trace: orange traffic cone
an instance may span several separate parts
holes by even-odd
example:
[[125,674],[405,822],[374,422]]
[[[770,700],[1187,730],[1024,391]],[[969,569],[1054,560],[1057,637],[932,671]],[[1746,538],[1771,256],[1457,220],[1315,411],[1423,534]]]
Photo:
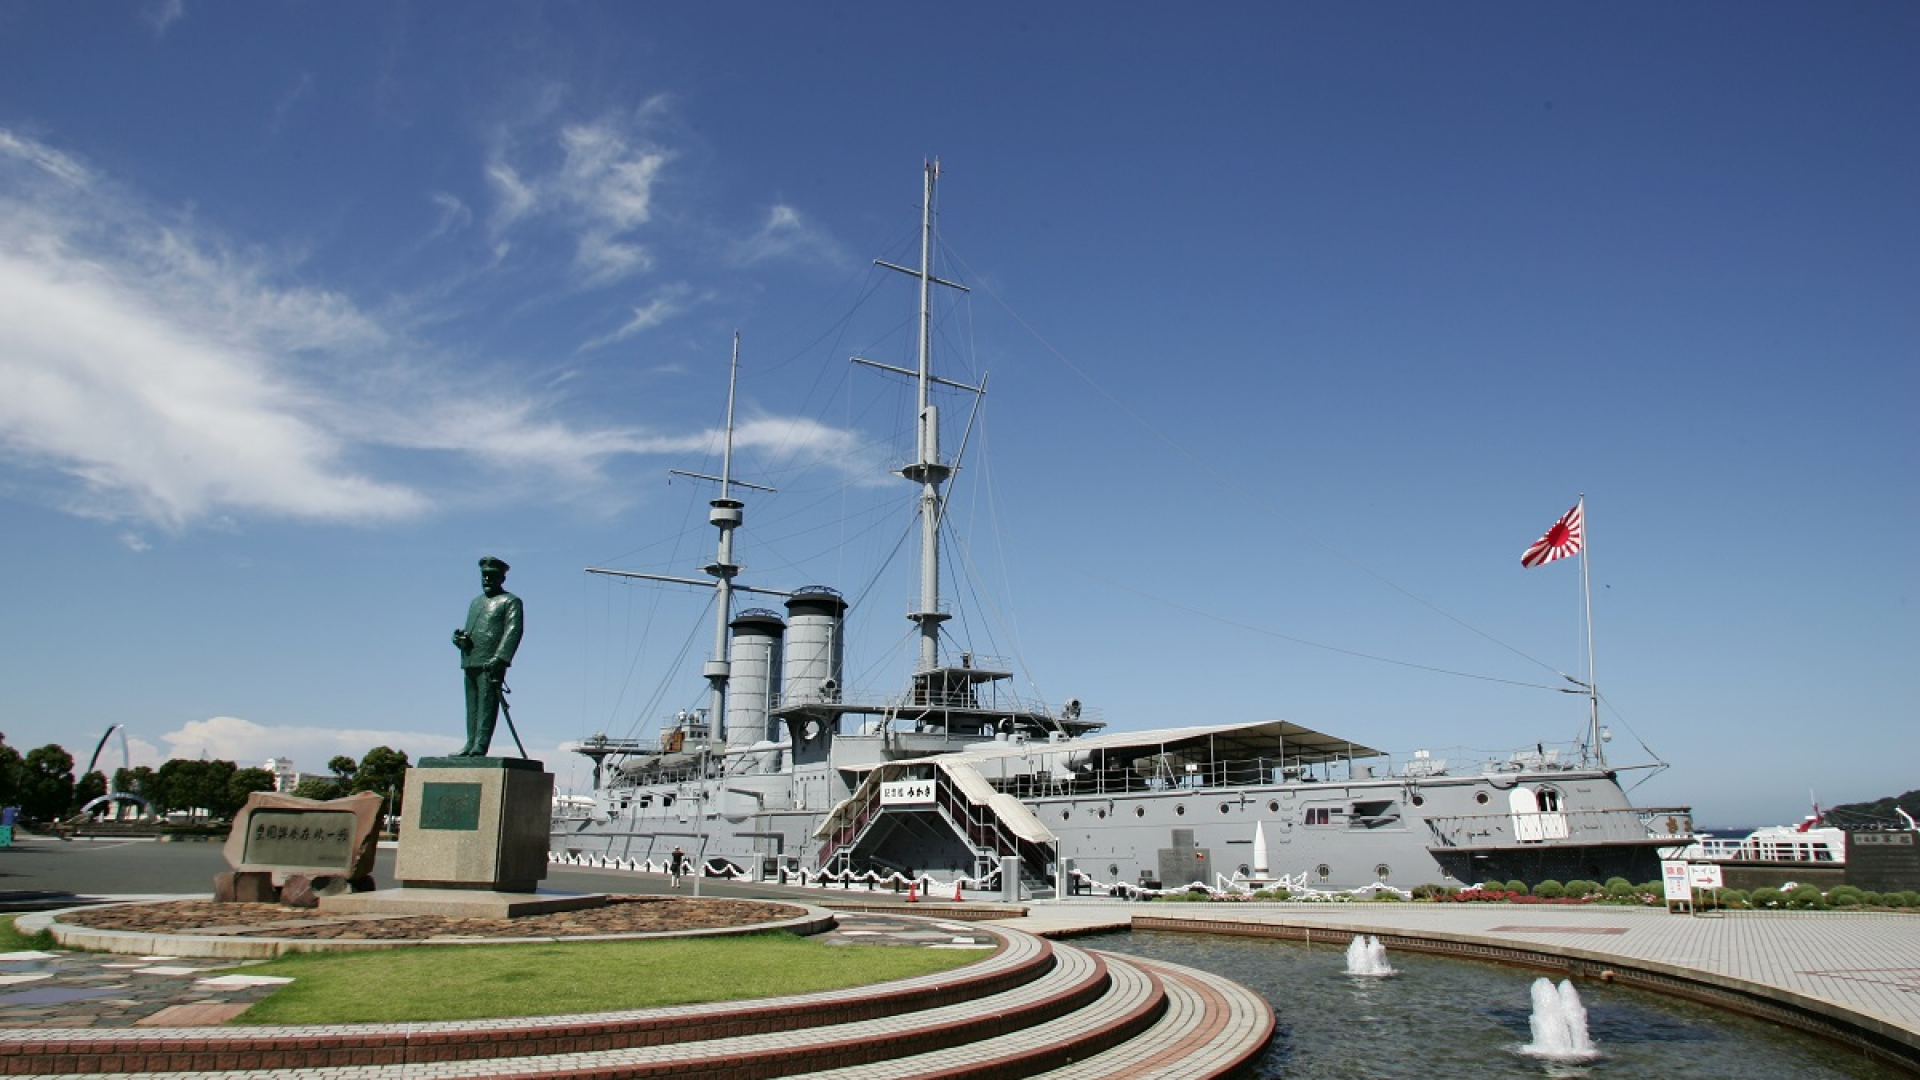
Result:
[[962,902],[962,880],[957,878],[954,885],[954,889],[953,902]]
[[905,903],[917,903],[917,880],[910,883]]

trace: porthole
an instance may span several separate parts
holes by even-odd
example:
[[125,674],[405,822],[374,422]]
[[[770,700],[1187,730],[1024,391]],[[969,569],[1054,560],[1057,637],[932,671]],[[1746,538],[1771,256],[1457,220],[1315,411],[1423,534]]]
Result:
[[1147,814],[1144,805],[1139,805],[1135,807],[1135,813],[1137,817],[1143,817]]
[[1229,813],[1231,809],[1231,805],[1224,802],[1219,804],[1219,812],[1224,815]]
[[1483,791],[1476,793],[1475,798],[1476,802],[1483,805],[1487,803],[1489,800],[1487,793]]
[[1270,812],[1278,812],[1280,807],[1278,800],[1270,800],[1267,805]]
[[1416,794],[1417,795],[1412,796],[1411,803],[1416,807],[1424,806],[1425,801],[1424,796]]
[[1251,872],[1250,867],[1246,864],[1241,864],[1237,869],[1238,875],[1243,878],[1250,876]]
[[1390,876],[1391,870],[1389,865],[1384,863],[1376,865],[1375,870],[1376,880],[1382,882],[1387,881]]
[[1324,881],[1330,878],[1331,874],[1330,865],[1322,863],[1316,867],[1316,872],[1318,879]]
[[1175,814],[1182,816],[1186,813],[1186,806],[1183,804],[1177,804],[1175,807]]
[[1107,815],[1107,811],[1104,809],[1096,809],[1095,813],[1096,819],[1104,819]]
[[1117,878],[1119,874],[1119,868],[1115,865],[1110,865],[1108,869],[1108,874],[1109,878]]
[[1061,821],[1068,820],[1072,813],[1068,810],[1063,809],[1060,814]]

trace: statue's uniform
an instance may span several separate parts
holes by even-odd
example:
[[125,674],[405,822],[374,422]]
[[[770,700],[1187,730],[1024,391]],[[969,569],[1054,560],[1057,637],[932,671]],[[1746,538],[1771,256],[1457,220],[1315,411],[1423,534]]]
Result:
[[464,630],[471,640],[471,647],[463,651],[461,662],[465,677],[467,743],[459,756],[484,756],[491,742],[499,711],[505,671],[512,661],[523,633],[523,608],[520,598],[503,590],[492,597],[482,594],[470,603]]

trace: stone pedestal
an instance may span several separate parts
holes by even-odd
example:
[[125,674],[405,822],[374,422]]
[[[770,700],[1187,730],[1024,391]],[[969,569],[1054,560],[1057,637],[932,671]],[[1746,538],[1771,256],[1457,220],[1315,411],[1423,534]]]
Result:
[[538,884],[547,874],[553,778],[538,762],[523,758],[426,758],[407,772],[395,873],[402,888],[320,898],[322,911],[345,914],[433,914],[473,918],[506,918],[604,905],[605,895],[537,892]]
[[537,762],[525,758],[426,758],[406,773],[402,823],[394,873],[404,887],[534,892],[547,871],[553,777]]

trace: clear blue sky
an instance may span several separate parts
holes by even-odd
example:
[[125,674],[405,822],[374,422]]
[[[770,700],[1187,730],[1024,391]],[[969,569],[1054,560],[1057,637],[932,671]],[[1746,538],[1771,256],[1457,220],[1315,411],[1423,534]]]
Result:
[[461,695],[449,634],[477,587],[476,557],[500,554],[530,615],[512,698],[527,743],[569,787],[585,776],[558,744],[701,703],[694,673],[655,688],[691,633],[694,668],[707,645],[694,590],[644,590],[583,575],[588,564],[688,574],[711,553],[701,490],[665,470],[711,468],[731,331],[743,333],[741,475],[783,489],[751,502],[738,554],[762,585],[834,584],[859,597],[849,681],[891,690],[905,677],[907,578],[864,584],[905,528],[899,385],[846,364],[853,352],[901,362],[912,289],[869,261],[911,259],[923,158],[941,158],[942,271],[974,287],[940,344],[956,375],[992,374],[954,507],[989,603],[952,627],[983,652],[1016,656],[1044,699],[1082,698],[1116,729],[1282,717],[1395,751],[1509,748],[1578,735],[1583,701],[1530,687],[1585,670],[1576,562],[1522,571],[1518,554],[1585,491],[1589,500],[1598,659],[1616,761],[1643,760],[1639,738],[1673,766],[1634,793],[1726,824],[1795,819],[1806,802],[1866,799],[1918,787],[1915,708],[1920,349],[1920,9],[1909,3],[1476,5],[174,3],[0,3],[0,539],[10,579],[0,730],[16,748],[58,741],[83,758],[109,724],[126,724],[135,759],[292,756],[304,770],[384,742],[419,757],[456,748]]

